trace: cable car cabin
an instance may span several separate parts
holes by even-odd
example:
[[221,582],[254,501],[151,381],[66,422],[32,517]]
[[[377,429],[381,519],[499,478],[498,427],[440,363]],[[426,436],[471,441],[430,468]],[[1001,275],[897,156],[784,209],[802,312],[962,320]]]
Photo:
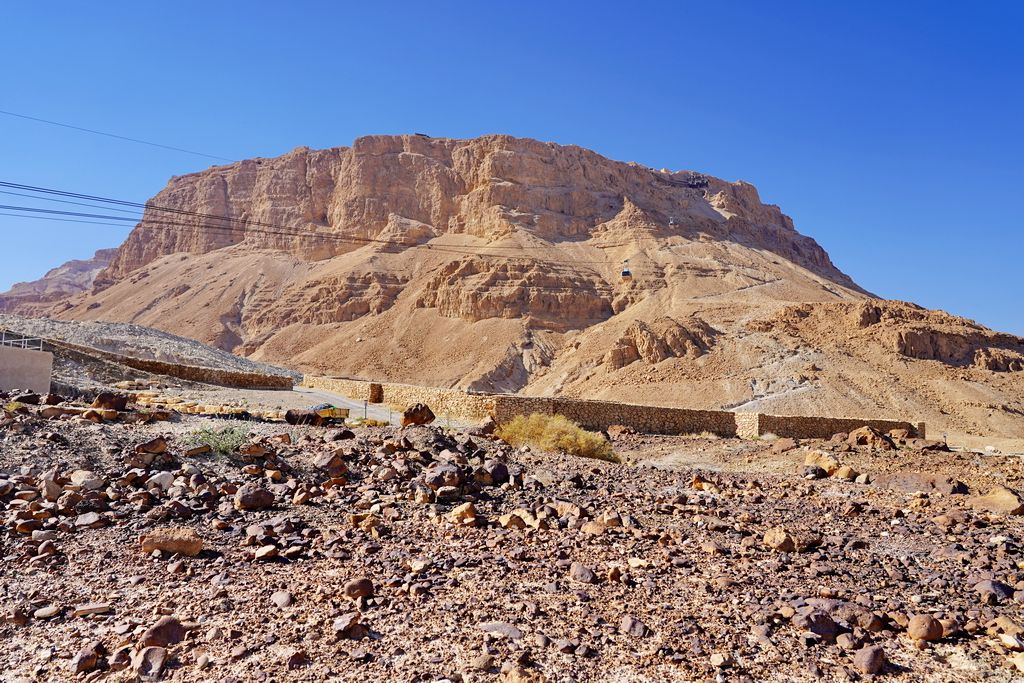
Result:
[[628,259],[623,260],[623,267],[621,273],[621,281],[624,283],[632,281],[633,277],[631,272],[629,268]]

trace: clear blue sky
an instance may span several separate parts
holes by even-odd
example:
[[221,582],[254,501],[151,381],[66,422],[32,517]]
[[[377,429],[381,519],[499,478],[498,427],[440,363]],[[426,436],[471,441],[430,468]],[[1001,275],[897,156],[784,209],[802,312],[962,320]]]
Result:
[[[277,155],[298,146],[343,146],[363,134],[421,132],[436,136],[465,137],[497,132],[581,145],[617,159],[750,181],[829,251],[837,265],[872,292],[958,313],[998,329],[1024,334],[1021,263],[1024,258],[1024,2],[733,2],[727,3],[481,2],[335,2],[8,3],[0,16],[0,108],[233,158]],[[175,175],[206,168],[209,160],[0,116],[0,179],[144,201]],[[0,290],[65,261],[120,242],[127,230],[0,217]]]

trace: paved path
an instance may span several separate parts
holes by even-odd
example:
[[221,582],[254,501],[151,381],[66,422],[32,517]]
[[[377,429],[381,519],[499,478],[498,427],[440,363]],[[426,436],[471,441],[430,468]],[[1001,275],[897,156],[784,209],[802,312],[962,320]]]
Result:
[[366,418],[383,421],[398,425],[400,423],[401,413],[391,410],[387,406],[378,404],[367,404],[363,401],[348,398],[338,394],[318,389],[312,389],[296,386],[293,391],[308,397],[308,406],[324,403],[328,403],[337,407],[350,409],[350,418]]

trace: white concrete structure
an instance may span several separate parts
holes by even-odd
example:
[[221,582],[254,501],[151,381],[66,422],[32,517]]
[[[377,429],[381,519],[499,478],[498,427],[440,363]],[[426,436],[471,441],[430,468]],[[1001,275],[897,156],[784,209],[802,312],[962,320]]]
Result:
[[46,351],[0,345],[0,390],[30,390],[42,394],[49,393],[53,361],[53,355]]

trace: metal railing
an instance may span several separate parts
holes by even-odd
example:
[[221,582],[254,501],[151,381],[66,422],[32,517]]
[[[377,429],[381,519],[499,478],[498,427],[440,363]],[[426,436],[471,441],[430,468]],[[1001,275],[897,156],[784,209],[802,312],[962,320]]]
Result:
[[8,331],[4,330],[0,330],[0,346],[6,346],[30,350],[43,351],[43,340],[39,338],[29,337]]

